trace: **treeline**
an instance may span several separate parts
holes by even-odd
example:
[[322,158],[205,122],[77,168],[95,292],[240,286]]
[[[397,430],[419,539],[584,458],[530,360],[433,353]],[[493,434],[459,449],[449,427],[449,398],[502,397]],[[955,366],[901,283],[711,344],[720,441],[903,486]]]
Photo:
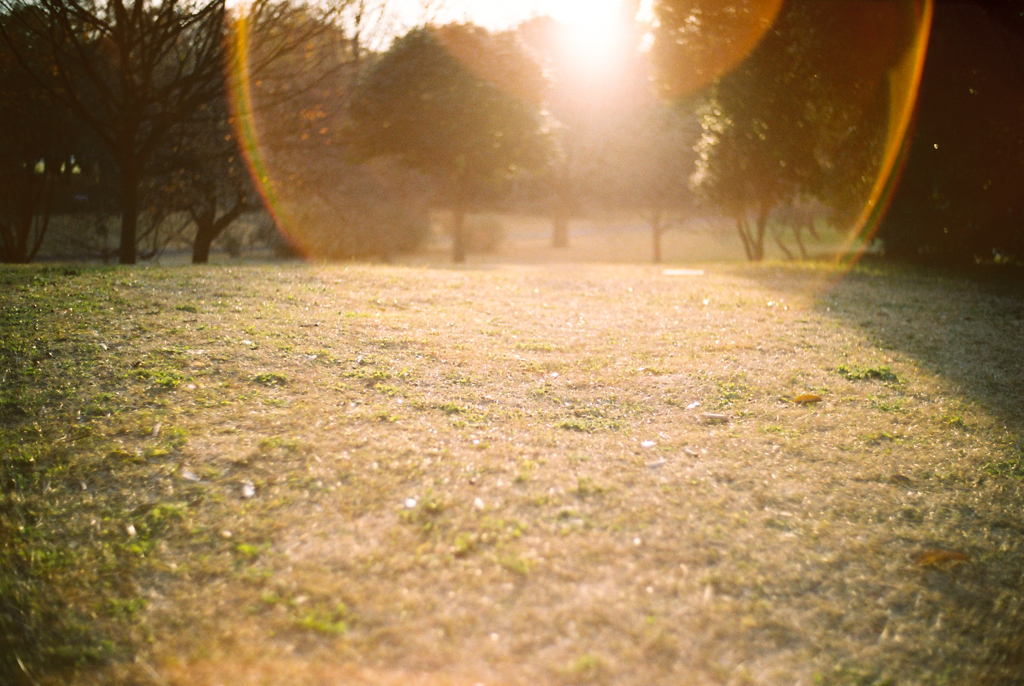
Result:
[[803,239],[825,223],[865,243],[891,190],[880,185],[901,164],[905,173],[879,237],[886,253],[914,258],[1011,261],[1024,257],[1024,222],[1019,185],[1024,159],[1021,16],[1013,0],[1003,7],[939,3],[913,136],[900,151],[924,4],[794,0],[732,4],[700,0],[656,0],[652,25],[637,24],[638,0],[623,2],[620,26],[593,55],[581,53],[568,28],[542,16],[503,33],[461,23],[396,31],[385,1],[337,0],[331,3],[267,0],[228,6],[224,0],[0,0],[0,258],[9,263],[33,260],[55,216],[73,219],[73,243],[81,253],[106,256],[108,217],[119,216],[116,258],[123,264],[151,257],[173,243],[190,243],[194,262],[207,262],[212,245],[244,216],[272,213],[283,235],[271,229],[266,238],[319,259],[385,256],[416,248],[428,233],[430,208],[452,210],[453,259],[463,261],[476,242],[464,218],[472,211],[492,208],[550,215],[554,247],[569,246],[569,219],[592,207],[632,212],[650,225],[654,260],[660,260],[662,234],[696,213],[730,216],[749,260],[763,259],[769,238],[788,256],[807,255]]

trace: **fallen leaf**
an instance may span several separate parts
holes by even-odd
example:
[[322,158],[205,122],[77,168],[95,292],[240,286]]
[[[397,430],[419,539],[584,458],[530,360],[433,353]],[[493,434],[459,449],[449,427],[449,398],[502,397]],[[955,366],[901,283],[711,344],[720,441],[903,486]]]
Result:
[[966,562],[971,559],[967,554],[959,551],[938,549],[921,552],[915,559],[916,563],[923,566],[933,566],[948,562]]
[[793,400],[794,403],[799,404],[810,404],[817,403],[822,401],[821,397],[815,394],[806,393],[797,396]]

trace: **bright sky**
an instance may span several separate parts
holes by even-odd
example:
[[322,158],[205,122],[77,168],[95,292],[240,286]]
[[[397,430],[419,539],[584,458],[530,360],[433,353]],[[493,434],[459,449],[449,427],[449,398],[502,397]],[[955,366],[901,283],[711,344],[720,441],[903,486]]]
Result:
[[[397,20],[399,31],[421,24],[427,19],[438,24],[460,21],[471,22],[493,30],[499,30],[511,28],[534,16],[549,16],[568,27],[569,48],[590,71],[597,71],[611,67],[608,61],[616,59],[607,47],[615,44],[623,35],[622,15],[624,2],[637,3],[629,0],[388,0],[387,8]],[[653,17],[651,0],[640,0],[636,19],[647,22]]]
[[[412,25],[420,23],[424,16],[424,4],[430,8],[430,14],[439,23],[454,21],[470,21],[494,30],[512,27],[533,16],[548,15],[570,26],[598,26],[614,21],[620,12],[621,0],[426,0],[393,0],[393,6],[403,22]],[[651,0],[641,0],[640,18],[649,18]]]

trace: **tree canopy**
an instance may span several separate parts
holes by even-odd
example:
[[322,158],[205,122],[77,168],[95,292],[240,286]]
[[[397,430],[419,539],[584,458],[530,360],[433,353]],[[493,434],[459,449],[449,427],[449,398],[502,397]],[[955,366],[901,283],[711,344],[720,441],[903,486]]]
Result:
[[[661,23],[652,51],[664,92],[690,89],[691,85],[678,83],[681,58],[689,55],[709,63],[703,68],[716,78],[695,96],[703,133],[698,143],[694,185],[707,202],[733,218],[749,260],[761,260],[770,213],[801,197],[814,196],[827,202],[835,213],[865,202],[872,183],[883,171],[881,164],[886,135],[894,125],[891,75],[906,53],[914,17],[912,6],[883,5],[867,14],[853,3],[788,2],[780,8],[767,1],[748,1],[731,13],[696,0],[665,0],[657,4]],[[718,62],[710,61],[709,45],[721,44],[733,49],[756,34],[757,42],[742,59],[720,74]],[[730,38],[731,25],[737,24],[738,34]],[[758,30],[767,21],[771,30]]]
[[389,50],[365,71],[356,86],[350,108],[352,122],[349,139],[354,154],[360,159],[389,156],[438,180],[455,216],[453,258],[463,262],[466,249],[463,221],[469,203],[484,188],[523,169],[538,169],[548,161],[549,147],[537,106],[545,84],[539,69],[519,46],[513,33],[492,34],[474,25],[456,24],[432,29],[418,28],[397,39]]

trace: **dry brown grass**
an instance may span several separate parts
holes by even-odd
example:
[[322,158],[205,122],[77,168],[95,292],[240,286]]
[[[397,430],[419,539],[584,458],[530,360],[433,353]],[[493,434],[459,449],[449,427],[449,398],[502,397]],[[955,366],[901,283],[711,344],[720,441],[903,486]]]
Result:
[[[470,269],[276,266],[236,268],[12,269],[2,270],[4,379],[0,433],[6,459],[0,557],[8,581],[0,590],[0,621],[10,644],[5,675],[29,683],[344,684],[1014,684],[1024,670],[1024,364],[1024,298],[1019,287],[863,268],[842,277],[818,267],[707,267],[701,276],[633,266],[493,266]],[[802,392],[821,395],[821,403],[793,404]]]

